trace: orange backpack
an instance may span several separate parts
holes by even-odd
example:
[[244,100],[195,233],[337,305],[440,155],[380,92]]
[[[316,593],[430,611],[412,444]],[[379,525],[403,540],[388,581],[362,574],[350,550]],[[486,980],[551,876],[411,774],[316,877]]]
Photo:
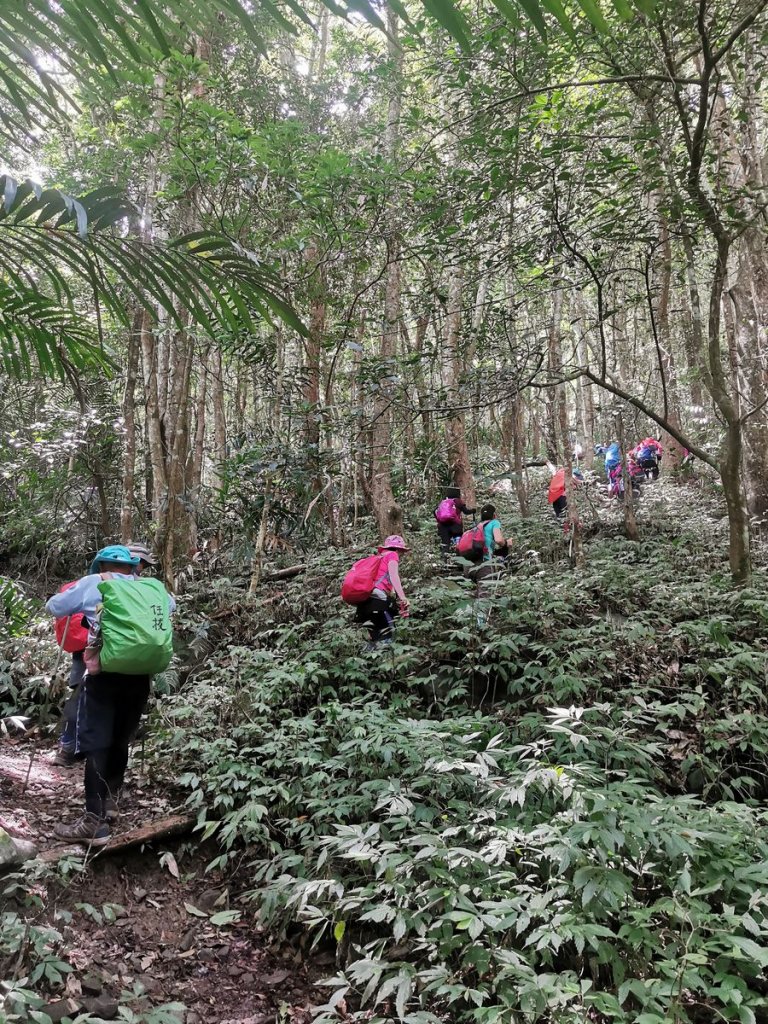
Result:
[[[68,653],[75,653],[82,652],[87,645],[89,628],[82,615],[78,613],[71,616],[64,616],[56,619],[54,625],[56,639],[58,646]],[[77,581],[72,581],[61,586],[58,592],[62,593],[74,586]]]

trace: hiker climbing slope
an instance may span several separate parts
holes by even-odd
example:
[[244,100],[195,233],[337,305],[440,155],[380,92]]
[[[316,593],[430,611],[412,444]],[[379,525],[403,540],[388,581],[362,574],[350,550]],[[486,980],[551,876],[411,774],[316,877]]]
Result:
[[445,496],[435,510],[434,515],[437,522],[437,530],[440,541],[442,553],[447,554],[463,533],[463,515],[475,514],[476,509],[467,507],[462,498],[459,488],[446,488]]
[[75,758],[84,760],[85,813],[74,824],[59,824],[54,831],[60,838],[103,846],[110,838],[109,823],[117,818],[117,803],[127,767],[129,742],[148,700],[151,675],[166,668],[173,651],[169,616],[176,604],[157,580],[138,578],[139,561],[125,546],[113,545],[101,549],[93,560],[90,574],[80,579],[73,587],[50,598],[45,608],[55,616],[83,614],[91,625],[88,646],[85,652],[86,675],[79,692],[75,723]]
[[660,464],[663,454],[663,446],[654,438],[649,436],[638,443],[629,453],[629,457],[642,471],[647,480],[658,480],[660,469]]
[[395,620],[399,615],[408,616],[410,606],[402,586],[399,571],[399,557],[410,550],[400,535],[391,535],[379,546],[377,554],[358,561],[346,575],[341,592],[342,599],[357,608],[355,621],[369,626],[370,650],[382,642],[391,643],[395,634]]
[[[77,760],[74,753],[76,713],[79,688],[83,681],[85,674],[84,652],[88,641],[89,623],[85,615],[68,615],[55,619],[55,632],[58,645],[64,651],[72,654],[72,662],[68,684],[70,693],[62,709],[62,726],[58,749],[52,760],[53,765],[64,767],[73,767]],[[136,572],[139,576],[157,565],[157,560],[144,542],[128,545],[131,556],[140,559]],[[59,594],[73,587],[77,581],[73,581],[62,585]]]
[[[565,468],[556,468],[553,464],[547,463],[552,474],[548,490],[548,502],[551,506],[557,519],[563,519],[567,510],[567,501],[565,483]],[[584,475],[580,469],[572,469],[572,478],[575,485],[580,487],[584,482]]]
[[[52,760],[52,764],[63,767],[72,767],[75,763],[75,722],[78,693],[85,674],[84,652],[87,645],[89,624],[83,615],[66,615],[57,618],[54,625],[57,643],[62,652],[70,653],[72,657],[68,686],[70,693],[62,709],[62,727],[58,749]],[[59,593],[63,593],[75,586],[77,581],[71,581],[60,588]]]

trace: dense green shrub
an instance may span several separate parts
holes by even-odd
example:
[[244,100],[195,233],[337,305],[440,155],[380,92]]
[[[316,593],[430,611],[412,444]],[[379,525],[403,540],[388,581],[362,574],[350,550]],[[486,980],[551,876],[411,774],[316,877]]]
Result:
[[[163,761],[177,766],[204,835],[219,836],[219,866],[238,864],[245,897],[257,903],[260,919],[275,931],[299,922],[314,942],[336,942],[339,968],[322,1021],[336,1020],[341,999],[351,1020],[495,1022],[517,1019],[579,1021],[595,1014],[617,1021],[753,1020],[767,1010],[761,973],[768,964],[768,834],[762,801],[768,791],[768,716],[766,708],[768,589],[762,573],[750,589],[731,591],[708,553],[661,538],[640,547],[611,536],[593,545],[585,572],[561,572],[538,547],[519,545],[516,574],[496,583],[490,622],[480,629],[471,584],[443,569],[425,545],[404,570],[415,609],[393,649],[369,656],[335,596],[346,559],[333,553],[313,561],[307,574],[269,596],[269,624],[240,605],[238,645],[214,642],[180,691],[160,704]],[[540,548],[553,535],[538,524]],[[205,595],[207,612],[224,599]]]

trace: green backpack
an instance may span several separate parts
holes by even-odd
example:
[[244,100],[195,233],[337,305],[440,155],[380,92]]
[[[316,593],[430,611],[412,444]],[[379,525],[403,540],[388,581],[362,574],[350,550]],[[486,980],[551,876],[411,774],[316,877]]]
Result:
[[122,581],[107,578],[97,585],[103,599],[100,621],[101,646],[100,657],[101,670],[128,675],[153,675],[166,669],[173,655],[172,633],[169,597],[163,585],[156,579],[146,578]]

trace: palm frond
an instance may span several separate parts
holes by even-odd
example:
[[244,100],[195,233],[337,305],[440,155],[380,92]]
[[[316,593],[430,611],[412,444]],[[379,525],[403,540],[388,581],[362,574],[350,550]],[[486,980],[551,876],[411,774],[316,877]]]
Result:
[[63,307],[31,288],[22,290],[0,284],[0,364],[7,375],[18,379],[29,378],[41,373],[47,376],[62,376],[65,357],[74,367],[99,366],[105,368],[108,362],[98,345],[98,334],[94,323],[70,307]]
[[[62,82],[95,83],[105,71],[117,82],[126,68],[155,66],[171,53],[181,35],[207,34],[212,19],[218,16],[235,20],[255,46],[264,52],[267,46],[261,30],[265,16],[284,30],[294,31],[296,21],[312,24],[305,1],[283,0],[294,21],[288,19],[274,0],[262,0],[257,9],[241,0],[104,0],[68,0],[59,4],[43,0],[5,0],[0,28],[0,132],[18,142],[29,129],[51,117],[60,117],[74,101]],[[547,33],[546,15],[575,37],[580,23],[565,11],[561,0],[492,0],[500,13],[514,24],[527,20],[545,38]],[[610,29],[609,16],[625,19],[633,11],[651,14],[657,0],[576,0],[585,20],[600,32]],[[425,13],[443,26],[467,51],[471,48],[470,31],[466,18],[455,0],[420,0]],[[373,0],[321,0],[325,8],[346,19],[353,14],[384,30],[378,6]],[[408,21],[407,9],[399,0],[389,0],[401,17]],[[614,9],[606,16],[606,7]]]
[[[0,177],[0,303],[2,360],[7,369],[17,375],[29,371],[31,352],[37,354],[43,372],[61,372],[55,334],[75,365],[82,365],[94,356],[92,330],[78,312],[78,298],[85,290],[96,297],[100,307],[122,323],[128,323],[126,298],[142,304],[154,315],[159,310],[181,329],[186,325],[182,309],[190,314],[196,329],[210,334],[255,332],[259,323],[275,314],[302,334],[306,330],[293,309],[281,297],[278,277],[251,252],[222,236],[199,231],[166,244],[148,244],[125,233],[125,220],[133,211],[114,188],[103,188],[78,199],[55,189],[44,189],[30,181],[20,183],[6,175]],[[36,292],[41,302],[36,307],[31,298]]]

